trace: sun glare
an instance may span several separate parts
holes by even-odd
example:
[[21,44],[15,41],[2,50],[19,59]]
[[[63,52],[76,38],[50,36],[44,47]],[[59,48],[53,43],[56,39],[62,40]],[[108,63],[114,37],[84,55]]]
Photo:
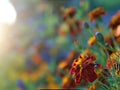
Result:
[[15,22],[16,18],[16,13],[15,9],[11,3],[7,0],[0,0],[0,24],[5,24],[3,23],[7,24],[5,23],[9,24],[13,24]]
[[9,33],[8,30],[9,32],[8,28],[9,30],[9,26],[10,28],[12,24],[13,25],[15,23],[16,19],[16,12],[14,7],[10,1],[8,0],[0,0],[0,57],[2,52],[3,53],[5,47],[6,49],[8,44],[9,45],[10,44],[8,39],[7,38],[8,35],[5,33]]

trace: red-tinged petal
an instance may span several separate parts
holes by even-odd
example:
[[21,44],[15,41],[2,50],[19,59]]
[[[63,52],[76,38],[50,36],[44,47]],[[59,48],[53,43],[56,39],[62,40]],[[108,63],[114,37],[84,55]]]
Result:
[[75,62],[73,65],[74,66],[76,66]]
[[75,72],[75,68],[72,68],[70,71],[71,74],[73,75]]
[[78,59],[75,59],[74,62],[78,62]]
[[75,73],[75,77],[79,72],[80,74],[80,69],[79,64],[76,68]]
[[94,70],[94,66],[92,64],[90,65],[86,68],[84,69],[82,75],[83,73],[83,78],[89,82],[92,82],[97,79],[97,75]]
[[78,74],[75,79],[75,83],[76,85],[80,84],[80,83],[82,79],[80,75],[81,74]]
[[86,81],[91,82],[95,81],[97,78],[97,74],[94,72],[89,72],[91,73],[87,73],[84,78]]

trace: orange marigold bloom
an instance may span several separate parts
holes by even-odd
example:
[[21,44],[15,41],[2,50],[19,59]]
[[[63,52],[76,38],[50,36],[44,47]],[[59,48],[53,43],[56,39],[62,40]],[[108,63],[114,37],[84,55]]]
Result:
[[72,7],[70,8],[65,9],[62,15],[62,17],[65,21],[67,17],[70,17],[71,18],[75,16],[76,12],[75,8]]
[[75,81],[76,85],[80,84],[81,80],[83,79],[88,82],[93,82],[95,79],[96,81],[97,75],[95,72],[94,67],[94,62],[96,61],[96,57],[94,55],[88,54],[81,54],[78,59],[75,59],[72,65],[71,71],[70,71],[73,77],[74,75],[75,77]]
[[71,22],[67,22],[69,26],[70,32],[72,36],[76,36],[82,29],[82,22],[74,19],[72,19],[72,24]]
[[95,21],[96,19],[101,18],[101,16],[107,15],[106,14],[106,13],[103,8],[104,7],[100,7],[98,8],[97,8],[93,10],[90,12],[88,13],[90,14],[88,14],[91,21]]
[[119,44],[120,42],[120,37],[119,37],[117,38],[116,39],[116,40]]
[[114,30],[116,29],[119,24],[120,26],[120,11],[118,11],[112,18],[110,21],[109,26],[110,27]]
[[[107,66],[108,68],[112,68],[112,67],[111,63],[113,64],[114,65],[118,63],[120,63],[119,59],[118,59],[120,56],[120,51],[118,51],[116,52],[111,54],[108,60],[107,61]],[[111,62],[109,61],[111,60]]]
[[[116,68],[115,69],[115,75],[118,77],[120,77],[120,64],[117,64]],[[118,65],[119,68],[117,68]]]
[[120,55],[120,51],[118,51],[116,52],[111,54],[108,60],[107,61],[107,67],[111,69],[112,68],[114,68],[111,66],[114,66],[115,70],[115,74],[118,76],[120,76],[120,58],[119,60]]
[[[71,8],[64,9],[63,12],[62,17],[65,22],[69,28],[69,31],[72,36],[77,36],[78,34],[82,29],[82,24],[83,22],[76,19],[75,19],[74,15],[75,17],[76,12],[75,8],[71,7]],[[61,33],[64,35],[66,35],[66,33]]]

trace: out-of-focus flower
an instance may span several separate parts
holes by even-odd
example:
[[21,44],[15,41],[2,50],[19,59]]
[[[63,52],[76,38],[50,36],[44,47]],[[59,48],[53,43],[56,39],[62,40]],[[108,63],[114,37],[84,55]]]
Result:
[[88,53],[86,54],[81,54],[78,59],[75,59],[72,65],[71,71],[70,71],[73,77],[74,76],[75,77],[75,81],[76,85],[80,84],[81,80],[83,79],[88,82],[92,82],[97,79],[97,74],[95,73],[94,66],[94,62],[96,61],[96,57],[93,55]]
[[41,61],[42,60],[43,60],[41,56],[37,54],[36,53],[33,57],[33,63],[34,61],[35,65],[39,65]]
[[115,37],[120,37],[120,25],[118,25],[116,29],[115,31],[114,29],[114,33],[113,33]]
[[62,17],[65,21],[69,16],[69,18],[73,18],[75,16],[76,12],[75,8],[71,7],[71,8],[64,9],[62,16]]
[[82,23],[84,22],[74,19],[76,18],[70,18],[66,19],[65,23],[68,25],[70,34],[73,36],[76,36],[78,33],[79,32],[82,30]]
[[100,17],[106,15],[106,13],[103,8],[104,7],[100,7],[98,8],[97,8],[91,11],[91,13],[90,11],[88,15],[91,21],[94,21],[100,18],[102,18]]
[[90,47],[94,45],[96,43],[96,39],[94,35],[93,37],[92,37],[88,40],[88,44]]
[[114,65],[115,71],[116,76],[120,76],[120,58],[119,60],[120,55],[120,51],[118,51],[116,52],[111,54],[108,60],[107,61],[107,66],[109,69],[113,68]]
[[60,35],[64,37],[69,33],[69,26],[65,23],[63,23],[59,29],[58,31],[59,35]]
[[116,29],[119,24],[120,26],[120,11],[118,11],[112,18],[110,21],[109,26],[111,28],[114,30]]
[[113,43],[111,34],[107,34],[105,37],[105,42],[112,46],[113,46]]
[[115,40],[118,42],[116,43],[120,43],[120,25],[118,25],[115,30],[112,30],[113,36],[114,34]]
[[117,38],[116,39],[116,40],[119,44],[120,42],[120,37],[119,37]]
[[76,40],[73,41],[74,45],[79,45],[79,42]]
[[[118,26],[117,26],[116,30],[112,30],[112,34],[113,34],[114,38],[118,44],[119,42],[120,44],[120,25]],[[112,46],[113,48],[114,46],[114,45],[113,41],[112,36],[111,34],[107,34],[105,37],[105,42]]]
[[[64,8],[62,16],[64,21],[65,22],[67,26],[66,25],[67,29],[69,26],[69,31],[72,36],[76,36],[78,33],[78,32],[82,30],[82,22],[76,19],[75,19],[74,15],[75,17],[76,12],[75,8],[71,8],[73,7],[65,9]],[[63,29],[61,29],[60,28],[59,33],[64,36],[68,33],[65,32],[68,32],[68,28],[67,31]],[[61,31],[62,31],[62,32],[61,33]]]
[[72,23],[68,23],[68,24],[70,28],[70,32],[72,36],[74,36],[78,35],[78,34],[82,29],[82,22],[81,22],[77,20],[73,20],[73,25]]

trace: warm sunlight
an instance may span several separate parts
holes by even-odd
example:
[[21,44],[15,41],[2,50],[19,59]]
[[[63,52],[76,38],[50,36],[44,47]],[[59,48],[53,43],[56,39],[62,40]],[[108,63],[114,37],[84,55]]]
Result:
[[4,24],[13,24],[15,22],[16,18],[16,12],[12,4],[7,0],[0,0],[0,23],[2,24],[6,23]]
[[6,47],[10,45],[8,38],[7,40],[7,38],[10,33],[9,34],[9,29],[11,26],[12,25],[15,23],[16,19],[16,12],[14,7],[10,1],[8,0],[0,0],[0,57],[2,55],[3,51],[6,51],[4,50],[8,48]]

